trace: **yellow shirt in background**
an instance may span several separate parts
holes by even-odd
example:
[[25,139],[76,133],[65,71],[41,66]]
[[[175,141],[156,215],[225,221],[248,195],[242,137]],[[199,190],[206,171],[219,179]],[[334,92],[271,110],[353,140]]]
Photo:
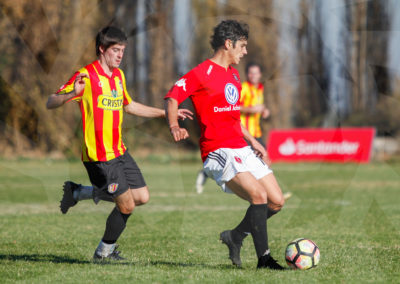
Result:
[[[246,81],[242,85],[241,97],[240,98],[241,106],[245,107],[249,107],[257,105],[263,104],[264,100],[263,93],[264,87],[261,83],[255,86],[250,83]],[[261,113],[249,114],[241,113],[241,121],[242,123],[253,137],[258,138],[262,136],[260,121]]]

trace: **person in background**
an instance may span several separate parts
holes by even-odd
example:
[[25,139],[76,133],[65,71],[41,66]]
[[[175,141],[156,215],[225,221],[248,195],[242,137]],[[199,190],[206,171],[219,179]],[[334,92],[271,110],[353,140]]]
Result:
[[247,80],[242,83],[242,88],[240,101],[241,107],[240,111],[241,113],[241,121],[242,123],[253,137],[265,147],[265,142],[262,138],[262,130],[260,124],[260,118],[266,119],[270,116],[270,112],[264,104],[264,93],[263,95],[264,87],[261,81],[262,74],[261,65],[252,62],[246,65],[246,72]]

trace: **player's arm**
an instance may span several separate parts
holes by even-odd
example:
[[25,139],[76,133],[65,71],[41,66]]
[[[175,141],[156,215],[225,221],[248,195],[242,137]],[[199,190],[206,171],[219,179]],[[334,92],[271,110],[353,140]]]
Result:
[[268,154],[265,148],[250,134],[246,128],[246,127],[241,124],[242,134],[243,132],[244,137],[248,142],[251,146],[255,152],[257,156],[258,156],[268,165],[272,164],[271,163],[270,158],[269,160]]
[[241,106],[240,111],[245,114],[250,114],[261,113],[266,109],[264,105],[256,105],[252,106],[246,106],[248,107]]
[[54,109],[59,107],[63,105],[70,100],[75,97],[83,91],[85,87],[85,78],[89,78],[87,74],[81,73],[76,76],[74,82],[74,90],[70,92],[66,93],[54,94],[50,95],[46,104],[47,109]]
[[153,118],[160,117],[165,117],[165,111],[161,109],[148,106],[142,104],[134,101],[133,101],[124,107],[125,112],[129,114],[138,116],[143,117]]
[[189,137],[189,135],[186,129],[184,128],[180,128],[178,121],[178,101],[175,99],[171,98],[167,98],[165,101],[165,109],[167,121],[170,129],[171,134],[176,142],[185,139]]
[[[162,117],[166,117],[165,112],[165,110],[153,107],[147,106],[137,102],[133,101],[132,102],[125,106],[124,110],[129,114],[143,117],[153,118]],[[179,109],[177,112],[178,118],[183,120],[187,118],[191,119],[192,121],[193,117],[193,113],[189,110],[185,109]]]

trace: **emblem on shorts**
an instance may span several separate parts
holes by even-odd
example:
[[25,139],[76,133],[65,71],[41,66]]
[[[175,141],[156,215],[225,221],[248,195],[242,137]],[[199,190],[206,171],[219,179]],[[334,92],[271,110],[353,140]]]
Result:
[[233,83],[229,83],[225,85],[225,91],[224,89],[226,99],[229,104],[234,105],[236,104],[239,98],[239,94],[238,90],[235,85],[231,84]]
[[235,156],[234,158],[236,162],[241,164],[242,162],[242,161],[239,157]]
[[118,187],[118,184],[116,183],[111,183],[113,184],[109,184],[108,187],[108,192],[111,194],[116,192]]

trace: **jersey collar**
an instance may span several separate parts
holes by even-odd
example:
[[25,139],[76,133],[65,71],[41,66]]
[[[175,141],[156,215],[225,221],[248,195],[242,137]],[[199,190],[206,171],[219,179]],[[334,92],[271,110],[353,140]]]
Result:
[[233,69],[232,68],[229,64],[229,67],[226,69],[222,66],[216,63],[209,59],[206,59],[210,65],[211,63],[212,65],[217,67],[218,68],[219,68],[225,72],[227,72]]
[[116,75],[116,69],[118,68],[114,68],[111,77],[110,76],[106,74],[101,65],[99,61],[100,60],[95,60],[93,63],[96,70],[99,75],[104,76],[111,79],[115,77]]

